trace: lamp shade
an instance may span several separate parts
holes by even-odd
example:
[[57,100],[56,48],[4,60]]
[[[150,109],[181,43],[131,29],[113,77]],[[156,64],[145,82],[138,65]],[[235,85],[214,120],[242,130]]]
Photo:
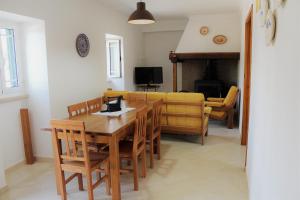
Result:
[[130,16],[128,20],[128,23],[133,24],[150,24],[155,23],[155,20],[153,16],[150,12],[146,10],[146,7],[145,2],[138,2],[137,5],[137,10],[133,12]]

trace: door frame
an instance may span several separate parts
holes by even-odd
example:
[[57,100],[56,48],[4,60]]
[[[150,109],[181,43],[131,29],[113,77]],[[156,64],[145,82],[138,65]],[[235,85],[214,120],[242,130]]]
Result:
[[245,44],[244,71],[244,81],[243,102],[243,111],[242,128],[242,132],[241,145],[247,145],[248,143],[249,120],[250,110],[250,106],[251,78],[251,74],[252,54],[252,41],[253,21],[253,5],[251,5],[250,9],[245,22]]

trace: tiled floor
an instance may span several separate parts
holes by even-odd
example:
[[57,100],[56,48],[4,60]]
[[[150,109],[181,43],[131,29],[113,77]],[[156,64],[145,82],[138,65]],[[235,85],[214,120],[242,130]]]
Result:
[[[198,137],[173,137],[168,136],[163,138],[162,145],[162,160],[156,161],[154,170],[148,170],[148,175],[146,179],[140,179],[140,191],[136,192],[133,191],[133,179],[131,175],[122,175],[122,181],[121,185],[122,193],[122,199],[133,200],[220,200],[248,200],[248,195],[246,175],[244,168],[244,164],[245,148],[240,146],[240,137],[236,129],[231,130],[227,129],[222,125],[214,123],[210,127],[209,135],[204,146],[200,146]],[[43,162],[39,162],[31,166],[21,166],[11,172],[7,176],[7,181],[9,185],[9,189],[0,196],[0,200],[57,200],[61,199],[56,194],[53,168],[51,163]],[[75,200],[82,200],[87,199],[87,192],[78,192],[75,180],[67,189],[68,193],[68,199]],[[95,190],[95,199],[100,200],[112,199],[104,194],[104,185],[102,185]]]

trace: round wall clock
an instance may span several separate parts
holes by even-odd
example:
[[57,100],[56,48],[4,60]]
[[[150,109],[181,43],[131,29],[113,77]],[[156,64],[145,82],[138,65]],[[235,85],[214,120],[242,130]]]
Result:
[[258,15],[259,13],[260,26],[264,26],[266,22],[266,19],[269,8],[269,0],[261,0],[261,5]]
[[213,40],[214,43],[220,45],[225,44],[227,41],[228,40],[226,36],[222,35],[218,35],[214,37]]
[[271,45],[275,37],[276,29],[276,19],[274,13],[270,10],[267,15],[265,29],[265,35],[266,43],[268,46]]
[[84,34],[80,34],[77,36],[76,43],[76,48],[79,55],[79,56],[84,57],[86,57],[88,55],[90,48],[89,40],[87,36]]
[[204,36],[208,34],[209,32],[209,28],[206,26],[204,26],[200,28],[200,34]]

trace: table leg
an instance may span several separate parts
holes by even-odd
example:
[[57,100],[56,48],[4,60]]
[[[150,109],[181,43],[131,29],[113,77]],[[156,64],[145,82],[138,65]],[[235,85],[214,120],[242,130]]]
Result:
[[121,200],[120,180],[120,170],[119,151],[119,141],[115,133],[111,138],[110,143],[109,149],[110,159],[111,180],[112,194],[112,200]]

